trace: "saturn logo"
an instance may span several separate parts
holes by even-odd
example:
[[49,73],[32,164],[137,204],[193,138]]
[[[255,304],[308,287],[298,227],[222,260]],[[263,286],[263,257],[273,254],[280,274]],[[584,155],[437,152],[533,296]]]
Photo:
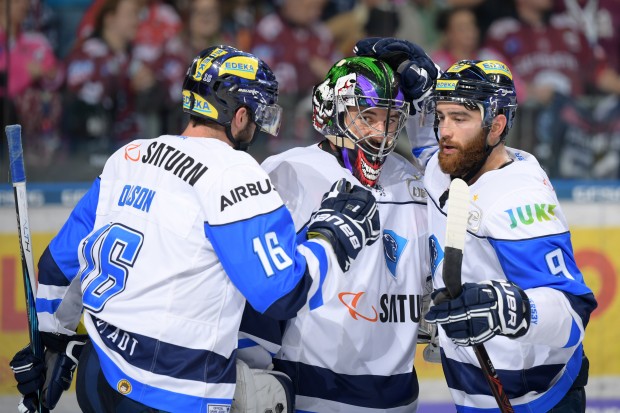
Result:
[[[370,311],[367,307],[363,314],[359,311],[357,307],[361,298],[365,293],[363,292],[355,293],[347,292],[343,292],[338,295],[341,302],[348,308],[349,312],[353,319],[358,320],[358,317],[371,322],[376,322],[378,319],[378,314],[374,306],[370,306]],[[374,317],[369,316],[371,309],[374,314]]]
[[130,144],[125,147],[125,151],[124,158],[127,160],[133,161],[135,162],[139,160],[140,156],[140,152],[139,148],[136,153],[135,149],[140,147],[142,145],[138,144]]

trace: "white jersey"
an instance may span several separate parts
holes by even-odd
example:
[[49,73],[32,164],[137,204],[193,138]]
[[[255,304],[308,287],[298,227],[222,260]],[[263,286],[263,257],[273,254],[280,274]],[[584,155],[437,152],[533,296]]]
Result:
[[321,297],[321,287],[329,288],[330,279],[323,276],[337,257],[324,241],[297,241],[293,221],[266,173],[251,156],[215,139],[164,136],[151,140],[137,140],[125,146],[110,157],[100,175],[41,258],[37,309],[41,330],[72,335],[83,305],[85,325],[98,355],[104,375],[111,386],[128,397],[154,408],[171,412],[229,412],[236,380],[235,364],[238,328],[246,299],[257,310],[281,319],[289,319],[305,304],[306,298]]
[[[525,152],[507,148],[514,162],[502,168],[484,173],[470,188],[471,200],[462,267],[462,283],[496,279],[507,279],[524,289],[530,300],[532,307],[530,330],[523,336],[514,340],[504,336],[496,336],[484,344],[516,412],[546,412],[556,405],[570,389],[582,366],[584,328],[590,313],[596,305],[591,290],[584,284],[583,277],[575,263],[568,227],[551,183],[533,156]],[[448,386],[459,412],[482,412],[499,411],[480,369],[472,348],[455,346],[445,335],[443,329],[439,328],[443,367]],[[434,288],[444,287],[442,276],[447,205],[442,205],[443,196],[450,183],[450,177],[441,171],[436,153],[429,161],[424,179],[429,198],[429,227]]]
[[[426,223],[426,197],[419,172],[400,155],[392,154],[387,157],[373,194],[377,201],[381,224],[381,239],[362,250],[346,275],[340,274],[335,289],[324,295],[322,305],[289,321],[282,338],[277,327],[269,329],[269,321],[264,318],[260,322],[246,312],[241,329],[242,345],[248,353],[252,351],[252,342],[259,342],[272,353],[277,353],[273,362],[276,368],[288,374],[293,380],[296,390],[296,410],[306,412],[415,412],[417,406],[418,384],[413,364],[424,283],[429,274]],[[345,178],[355,185],[362,185],[348,170],[340,166],[336,158],[316,145],[293,149],[267,159],[262,165],[266,169],[292,215],[297,229],[302,234],[313,210],[318,206],[335,179]]]

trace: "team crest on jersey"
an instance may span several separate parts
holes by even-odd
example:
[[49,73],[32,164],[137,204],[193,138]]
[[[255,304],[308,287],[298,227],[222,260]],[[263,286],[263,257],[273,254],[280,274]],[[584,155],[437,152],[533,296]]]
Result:
[[429,238],[430,261],[431,267],[431,273],[434,279],[436,271],[439,265],[442,261],[444,257],[444,252],[440,245],[438,239],[432,234]]
[[132,385],[129,381],[125,379],[121,379],[117,384],[117,388],[118,392],[124,395],[131,393],[132,389]]
[[384,230],[383,235],[384,254],[387,267],[394,278],[396,278],[396,267],[404,249],[408,242],[408,240],[398,235],[393,230]]

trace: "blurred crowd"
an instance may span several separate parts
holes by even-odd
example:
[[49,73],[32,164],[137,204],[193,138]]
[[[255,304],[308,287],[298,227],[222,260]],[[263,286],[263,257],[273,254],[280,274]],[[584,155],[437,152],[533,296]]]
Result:
[[[108,154],[130,140],[180,132],[186,121],[181,110],[181,87],[187,66],[199,51],[214,44],[229,44],[257,55],[272,67],[280,84],[280,103],[284,110],[283,124],[278,138],[260,139],[253,151],[259,159],[293,146],[306,145],[317,140],[311,124],[311,90],[338,58],[351,55],[354,42],[367,36],[398,37],[420,44],[443,70],[459,59],[494,59],[506,62],[512,69],[519,94],[518,127],[510,134],[509,144],[534,152],[552,177],[619,179],[620,171],[620,0],[175,0],[0,0],[0,89],[3,124],[21,123],[27,167],[34,171],[35,179],[73,181],[95,178]],[[6,156],[5,145],[0,145],[2,158]]]

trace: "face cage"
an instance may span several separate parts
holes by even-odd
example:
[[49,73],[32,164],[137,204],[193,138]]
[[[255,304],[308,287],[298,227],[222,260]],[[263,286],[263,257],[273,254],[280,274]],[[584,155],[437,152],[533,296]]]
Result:
[[439,128],[439,120],[437,116],[436,109],[438,103],[453,103],[461,105],[470,110],[478,109],[481,115],[481,120],[480,127],[484,128],[490,126],[495,118],[498,114],[497,105],[497,100],[490,103],[477,100],[459,97],[453,97],[433,96],[425,100],[423,104],[419,120],[419,126],[424,127]]
[[[352,141],[358,149],[365,153],[371,161],[382,160],[395,149],[398,137],[406,122],[409,112],[409,103],[400,100],[352,95],[346,96],[340,95],[335,98],[336,126],[341,134]],[[378,129],[370,125],[364,118],[365,113],[376,108],[386,110],[386,123],[383,130]],[[390,116],[394,112],[399,113],[397,126],[388,133]],[[363,106],[359,105],[360,98],[375,104],[374,106]],[[350,112],[349,107],[355,107],[358,112],[354,115]],[[360,124],[364,127],[365,131],[359,130]],[[372,138],[380,138],[378,142]],[[345,126],[348,118],[349,125]]]

